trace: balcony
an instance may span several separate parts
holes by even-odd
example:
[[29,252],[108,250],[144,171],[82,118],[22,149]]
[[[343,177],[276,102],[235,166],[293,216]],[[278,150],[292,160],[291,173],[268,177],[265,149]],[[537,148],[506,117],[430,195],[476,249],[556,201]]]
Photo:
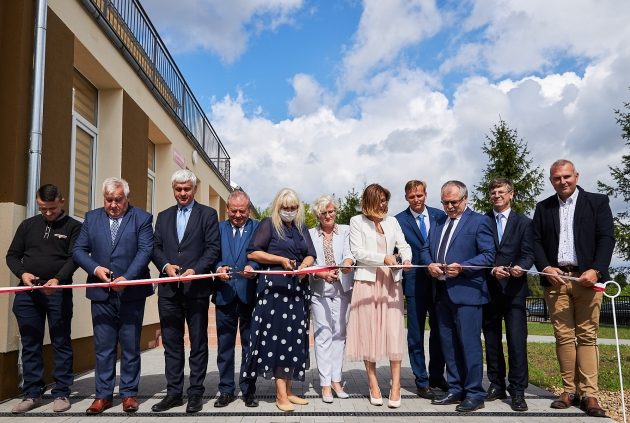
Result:
[[152,24],[138,0],[80,0],[96,20],[111,40],[122,52],[126,59],[148,86],[158,100],[178,124],[200,156],[217,174],[229,190],[230,184],[230,157],[204,112]]

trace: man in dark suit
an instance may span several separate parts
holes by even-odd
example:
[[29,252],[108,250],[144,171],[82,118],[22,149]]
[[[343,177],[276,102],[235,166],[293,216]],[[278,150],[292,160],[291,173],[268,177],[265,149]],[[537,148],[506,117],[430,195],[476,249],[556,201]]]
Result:
[[[541,278],[556,337],[556,350],[563,382],[564,392],[551,404],[552,408],[564,409],[578,403],[589,416],[604,417],[605,413],[598,403],[596,396],[598,392],[598,360],[597,339],[602,293],[594,290],[593,285],[600,281],[608,281],[610,277],[608,270],[615,244],[613,219],[607,196],[585,191],[577,185],[579,176],[572,162],[560,159],[550,166],[550,181],[557,194],[537,203],[534,215],[534,244],[535,262],[537,269],[549,275]],[[563,279],[563,275],[576,278],[576,280]]]
[[[161,412],[183,404],[183,394],[185,357],[184,342],[185,327],[187,323],[191,348],[189,359],[190,372],[186,413],[195,413],[201,411],[208,360],[208,313],[211,282],[208,278],[191,282],[160,284],[158,290],[158,307],[165,360],[165,374],[167,382],[167,396],[151,408],[155,412]],[[178,170],[171,177],[173,193],[177,204],[159,213],[157,219],[155,229],[155,244],[153,252],[153,261],[162,274],[169,277],[210,273],[212,266],[220,256],[220,246],[217,211],[194,200],[197,189],[197,178],[190,170]]]
[[[431,388],[439,388],[446,392],[449,388],[444,378],[444,369],[445,363],[441,348],[432,289],[432,278],[422,269],[415,268],[403,273],[403,291],[406,298],[407,316],[407,336],[408,350],[411,367],[414,374],[417,393],[422,398],[433,399],[436,395]],[[425,205],[426,195],[426,182],[412,179],[405,184],[405,198],[410,206],[395,216],[400,225],[406,240],[412,250],[412,264],[416,265],[420,264],[420,250],[426,244],[430,229],[436,227],[438,221],[443,221],[446,216],[443,211]],[[428,374],[425,362],[424,337],[424,329],[427,312],[429,316],[430,335],[429,340],[429,359]]]
[[235,191],[230,194],[227,202],[228,220],[220,223],[221,245],[221,258],[217,264],[217,273],[221,273],[213,300],[216,306],[216,321],[218,344],[217,363],[220,376],[219,387],[220,395],[213,406],[224,407],[235,400],[234,363],[237,328],[240,332],[242,352],[241,367],[239,374],[239,385],[246,407],[257,407],[258,403],[255,397],[256,379],[246,376],[245,358],[249,347],[249,334],[256,295],[256,285],[255,274],[246,273],[259,268],[257,263],[247,259],[247,247],[254,232],[258,225],[258,221],[250,219],[250,199],[244,191]]
[[486,402],[506,398],[506,366],[502,344],[502,322],[505,322],[509,361],[508,385],[507,389],[511,397],[511,408],[515,411],[524,411],[528,409],[524,396],[524,392],[528,385],[526,297],[528,292],[526,271],[534,265],[532,220],[511,210],[511,202],[514,194],[512,181],[504,178],[497,178],[489,184],[489,195],[494,209],[486,214],[496,223],[493,228],[496,253],[494,266],[488,273],[488,285],[491,301],[483,306],[483,329],[486,351],[487,376],[491,384],[485,398]]
[[490,266],[494,263],[495,251],[491,222],[488,217],[474,212],[467,208],[467,187],[461,181],[448,181],[441,188],[441,201],[448,218],[438,223],[429,234],[428,243],[421,249],[421,263],[428,265],[428,271],[435,279],[435,297],[440,337],[447,370],[448,393],[432,400],[432,404],[443,405],[460,403],[455,409],[461,412],[470,412],[484,407],[485,391],[482,386],[483,364],[481,343],[482,313],[482,306],[488,302],[489,296],[486,281],[485,270],[476,267]]
[[[104,207],[88,212],[73,250],[73,257],[76,263],[88,273],[88,283],[142,279],[149,278],[148,264],[151,258],[153,246],[152,215],[129,204],[129,185],[125,180],[111,177],[103,182]],[[121,358],[119,391],[125,412],[134,412],[138,410],[137,394],[140,377],[140,339],[146,298],[154,293],[151,284],[125,287],[86,289],[86,295],[91,301],[92,320],[94,331],[94,344],[96,355],[95,380],[96,388],[95,399],[90,407],[86,410],[86,414],[99,414],[111,406],[116,377],[117,344],[121,344]]]

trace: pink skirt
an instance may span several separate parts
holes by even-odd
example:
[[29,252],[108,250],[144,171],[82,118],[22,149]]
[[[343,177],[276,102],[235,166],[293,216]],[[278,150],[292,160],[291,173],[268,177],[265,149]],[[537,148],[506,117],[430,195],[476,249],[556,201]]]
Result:
[[405,350],[404,325],[404,309],[402,284],[394,282],[389,269],[382,269],[378,268],[376,276],[376,282],[372,282],[356,280],[354,284],[349,312],[346,345],[346,355],[349,360],[354,361],[364,360],[371,362],[376,362],[380,360],[401,361]]

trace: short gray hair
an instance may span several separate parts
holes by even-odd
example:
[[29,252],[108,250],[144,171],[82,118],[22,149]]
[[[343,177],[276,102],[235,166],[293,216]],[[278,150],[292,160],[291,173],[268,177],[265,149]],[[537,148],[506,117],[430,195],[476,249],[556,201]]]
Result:
[[174,172],[171,178],[171,182],[173,187],[178,183],[184,183],[191,182],[193,190],[196,186],[197,178],[193,172],[187,169],[181,169]]
[[110,177],[103,180],[102,190],[103,196],[114,192],[118,188],[122,187],[124,192],[125,197],[128,197],[130,193],[129,183],[125,179],[114,177]]
[[322,195],[314,201],[312,211],[318,219],[322,212],[324,212],[327,207],[331,204],[337,209],[337,205],[334,198],[329,195]]
[[446,188],[451,187],[453,186],[458,188],[460,193],[460,196],[463,200],[463,198],[467,198],[468,194],[468,190],[466,186],[463,182],[456,180],[451,180],[444,183],[441,188],[441,193],[443,193]]
[[230,201],[240,198],[245,198],[248,202],[248,207],[252,206],[251,205],[251,201],[250,198],[247,193],[241,190],[236,190],[232,192],[231,192],[228,197],[226,203],[229,207]]

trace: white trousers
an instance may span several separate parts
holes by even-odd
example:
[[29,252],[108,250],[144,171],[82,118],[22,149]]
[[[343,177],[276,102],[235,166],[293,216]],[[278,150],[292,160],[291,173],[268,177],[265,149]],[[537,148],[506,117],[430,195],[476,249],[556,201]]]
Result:
[[332,382],[341,382],[348,316],[348,311],[351,298],[351,290],[338,296],[332,297],[318,296],[312,295],[311,300],[311,308],[313,315],[313,322],[316,360],[320,378],[320,386],[330,386]]

